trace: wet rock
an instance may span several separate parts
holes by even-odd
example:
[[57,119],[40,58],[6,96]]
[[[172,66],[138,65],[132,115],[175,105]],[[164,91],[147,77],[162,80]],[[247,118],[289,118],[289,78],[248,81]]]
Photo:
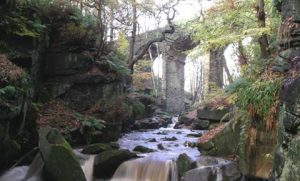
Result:
[[180,131],[176,132],[176,134],[183,134],[181,133],[183,132]]
[[158,116],[155,116],[155,117],[143,119],[141,120],[136,120],[133,127],[135,129],[157,129],[162,127],[166,127],[165,128],[170,124],[172,123],[171,119],[167,118],[169,119],[164,119]]
[[233,162],[219,158],[209,157],[205,157],[201,158],[200,156],[200,160],[197,160],[197,163],[191,163],[192,166],[196,166],[198,167],[189,171],[185,172],[181,178],[181,181],[198,181],[200,177],[202,181],[214,181],[218,180],[229,181],[240,181],[242,176],[238,168],[237,162]]
[[174,136],[172,137],[167,137],[161,139],[164,141],[176,141],[178,139]]
[[113,142],[109,143],[110,146],[115,149],[119,149],[120,147],[120,145],[116,142]]
[[217,177],[217,170],[212,167],[205,167],[203,168],[199,168],[193,169],[189,171],[184,173],[180,180],[183,181],[199,181],[199,178],[201,178],[201,181],[216,181]]
[[58,130],[49,128],[44,128],[40,130],[40,135],[39,146],[44,163],[44,172],[47,177],[53,180],[62,181],[86,181],[86,179],[79,162],[71,147],[68,143],[59,132]]
[[231,162],[222,166],[221,167],[222,174],[223,180],[234,181],[240,181],[242,175],[241,174],[238,168],[238,166],[235,162]]
[[187,137],[193,137],[198,138],[202,136],[202,133],[190,133],[192,134],[187,134]]
[[133,153],[128,150],[113,150],[109,151],[105,151],[99,154],[95,157],[94,168],[94,176],[97,178],[111,178],[117,168],[119,167],[119,165],[125,161],[139,157],[134,153]]
[[167,135],[169,134],[165,131],[159,131],[161,132],[157,132],[156,134],[161,135]]
[[165,149],[164,147],[161,143],[157,145],[157,148],[160,150],[165,150]]
[[156,151],[154,150],[149,148],[139,145],[137,146],[132,150],[134,151],[142,153],[148,153]]
[[156,142],[158,141],[154,138],[150,139],[149,138],[148,142]]
[[94,144],[88,145],[83,148],[82,153],[87,154],[98,154],[102,152],[111,150],[116,149],[111,146],[112,145],[101,143],[98,143]]
[[206,166],[217,165],[219,162],[217,158],[213,157],[206,156],[202,156],[197,160],[197,164],[202,166]]
[[192,164],[193,162],[191,158],[185,153],[182,154],[180,154],[176,161],[178,172],[178,173],[180,177],[183,176],[184,173],[196,167],[191,167],[193,166]]
[[191,128],[191,129],[196,130],[206,130],[208,129],[210,125],[210,121],[208,120],[196,120],[192,123]]
[[179,116],[178,121],[174,127],[175,129],[190,128],[191,124],[197,119],[197,111],[195,110],[190,112],[184,113],[183,114]]

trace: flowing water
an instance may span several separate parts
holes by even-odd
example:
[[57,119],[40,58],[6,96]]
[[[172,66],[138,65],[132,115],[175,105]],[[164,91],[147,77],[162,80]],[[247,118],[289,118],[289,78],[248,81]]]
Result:
[[145,158],[144,159],[140,159],[123,162],[112,177],[111,181],[168,181],[166,180],[177,181],[178,179],[178,174],[176,164],[171,160],[157,160]]
[[[201,157],[199,151],[195,148],[191,148],[187,146],[187,142],[196,142],[197,138],[187,136],[190,134],[198,134],[202,131],[193,131],[185,129],[174,129],[172,128],[177,120],[177,118],[173,118],[173,124],[166,128],[162,128],[154,130],[136,131],[126,134],[118,141],[122,149],[126,149],[133,150],[134,147],[140,145],[156,150],[150,153],[143,153],[137,154],[143,158],[132,160],[125,162],[118,168],[111,181],[178,181],[178,176],[175,160],[180,154],[185,153],[193,159],[195,160]],[[0,181],[42,181],[41,176],[43,164],[40,156],[37,156],[30,166],[20,166],[6,172],[0,179]],[[75,151],[76,154],[81,162],[82,168],[86,176],[87,181],[94,181],[93,174],[94,156],[87,156]]]

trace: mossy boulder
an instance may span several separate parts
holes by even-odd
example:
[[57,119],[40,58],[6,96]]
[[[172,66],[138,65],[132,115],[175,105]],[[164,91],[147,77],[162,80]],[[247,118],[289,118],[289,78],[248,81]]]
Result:
[[44,128],[40,130],[40,135],[39,146],[44,163],[44,167],[43,171],[47,177],[57,181],[86,181],[84,173],[78,160],[73,152],[72,148],[59,132],[58,130],[50,128]]
[[193,162],[191,158],[185,153],[181,154],[180,154],[176,161],[178,172],[178,173],[180,177],[183,176],[184,173],[194,168],[195,168],[196,165],[191,164],[193,163]]
[[222,130],[210,140],[198,143],[198,148],[202,155],[219,156],[225,156],[234,155],[236,152],[239,141],[240,134],[240,130],[236,129],[234,129],[235,127],[235,123],[231,122],[226,124],[225,128]]
[[112,176],[118,167],[125,161],[139,157],[134,153],[133,153],[128,150],[112,150],[110,151],[105,151],[99,154],[95,157],[94,168],[94,176],[97,178],[104,178],[106,179],[112,177]]
[[95,144],[88,145],[83,148],[82,153],[87,154],[98,154],[102,152],[111,150],[116,149],[109,144],[101,143],[97,143]]
[[156,151],[155,150],[148,148],[144,146],[139,145],[137,146],[132,150],[134,151],[142,153],[148,153]]

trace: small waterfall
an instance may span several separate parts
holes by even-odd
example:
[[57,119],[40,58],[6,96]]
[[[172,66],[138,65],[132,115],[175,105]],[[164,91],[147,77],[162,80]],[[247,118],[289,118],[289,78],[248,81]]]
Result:
[[140,159],[132,160],[122,163],[116,171],[111,181],[142,181],[140,180],[147,181],[178,181],[178,175],[176,163],[174,161],[170,160],[162,161],[164,160],[158,160],[146,158],[142,158],[144,159]]
[[[0,181],[43,181],[42,176],[42,172],[44,164],[44,163],[40,154],[40,152],[34,159],[30,166],[19,166],[7,171],[4,175],[0,177]],[[80,161],[81,165],[81,167],[86,177],[86,181],[93,181],[93,170],[95,155],[90,155],[90,156],[82,154],[81,154],[77,151],[75,151],[75,155],[77,156]]]
[[85,162],[81,164],[81,167],[85,175],[87,181],[93,181],[93,171],[94,163],[95,155],[91,155]]
[[172,117],[171,121],[173,122],[167,126],[169,127],[167,128],[174,128],[174,127],[178,121],[178,116],[174,117]]

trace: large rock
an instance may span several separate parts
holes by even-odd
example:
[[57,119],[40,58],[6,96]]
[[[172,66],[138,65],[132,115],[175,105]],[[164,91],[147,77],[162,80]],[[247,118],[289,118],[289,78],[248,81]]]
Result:
[[277,139],[277,143],[276,150],[274,155],[273,170],[273,177],[278,178],[283,181],[296,180],[300,180],[300,164],[298,160],[300,159],[300,134],[299,130],[300,114],[300,98],[299,94],[300,90],[300,76],[294,80],[294,81],[287,85],[285,85],[281,92],[281,103],[282,105],[280,109],[279,118]]
[[205,106],[203,107],[198,109],[197,111],[197,115],[198,119],[203,120],[207,120],[219,122],[223,118],[223,121],[228,121],[229,119],[229,117],[224,117],[230,110],[229,108],[220,109],[214,108],[210,108]]
[[125,161],[135,158],[137,158],[137,156],[136,154],[131,152],[128,150],[114,150],[110,151],[106,151],[99,154],[95,157],[94,168],[94,176],[98,178],[108,178],[112,177],[112,176],[118,167]]
[[165,119],[164,119],[160,117],[155,116],[155,117],[143,119],[141,120],[136,120],[134,124],[134,128],[137,129],[157,129],[162,127],[166,127],[173,122],[168,118],[170,117],[168,117]]
[[155,150],[148,148],[144,146],[139,145],[137,146],[132,150],[134,151],[142,153],[148,153],[156,151]]
[[206,167],[202,168],[199,168],[193,169],[185,173],[184,174],[181,178],[180,180],[183,181],[199,181],[199,178],[201,178],[201,181],[217,181],[217,170],[215,168],[211,167]]
[[88,145],[83,148],[82,153],[87,154],[98,154],[102,152],[112,150],[116,148],[114,148],[109,144],[101,143],[98,143],[94,144]]
[[183,172],[184,173],[194,168],[195,168],[192,163],[193,163],[192,159],[185,153],[181,154],[180,154],[176,161],[177,169],[178,169],[178,173],[180,177],[183,176]]
[[197,168],[193,169],[189,171],[185,172],[181,178],[181,181],[198,181],[200,177],[202,181],[215,181],[219,180],[226,181],[238,181],[240,180],[242,175],[241,174],[238,168],[238,166],[236,162],[225,160],[221,158],[211,157],[202,157],[202,155],[198,161],[197,159]]
[[65,139],[61,135],[58,130],[49,128],[43,128],[40,132],[39,146],[44,163],[44,172],[47,177],[57,181],[86,181],[85,176],[80,164],[71,147]]
[[240,130],[234,128],[237,127],[235,123],[231,122],[226,124],[225,128],[222,130],[210,140],[203,142],[198,143],[198,148],[202,155],[219,156],[227,156],[236,154],[237,147],[239,142],[240,132]]
[[191,129],[196,130],[206,130],[208,129],[210,125],[210,121],[208,120],[196,120],[192,123],[191,128]]
[[53,76],[70,75],[75,74],[82,73],[88,70],[89,66],[92,62],[92,58],[88,56],[82,55],[84,54],[66,53],[49,53],[44,56],[46,57],[45,64],[44,73],[47,75]]

